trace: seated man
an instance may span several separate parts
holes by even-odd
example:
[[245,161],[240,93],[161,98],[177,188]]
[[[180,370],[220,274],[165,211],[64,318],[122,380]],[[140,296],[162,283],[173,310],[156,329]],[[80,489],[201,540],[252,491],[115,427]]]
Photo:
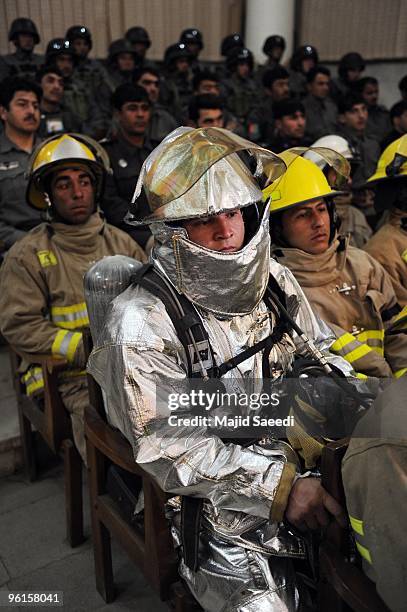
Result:
[[367,76],[360,79],[354,84],[354,91],[358,93],[363,99],[366,105],[368,112],[368,117],[366,131],[366,135],[377,140],[380,143],[391,129],[391,125],[389,112],[385,106],[378,104],[379,94],[379,83],[376,78]]
[[403,135],[407,133],[407,101],[403,100],[393,105],[390,110],[390,118],[392,126],[392,130],[387,133],[385,137],[382,141],[381,146],[382,152],[389,145]]
[[224,103],[221,97],[210,94],[202,94],[192,97],[188,107],[188,113],[191,124],[196,127],[224,127]]
[[153,68],[148,67],[144,67],[137,72],[134,77],[135,84],[142,87],[146,90],[152,106],[151,117],[148,129],[148,135],[149,139],[154,141],[159,142],[179,125],[177,121],[159,102],[161,79],[158,71]]
[[330,97],[330,81],[331,77],[329,69],[322,65],[318,65],[307,73],[307,82],[308,94],[303,100],[306,119],[306,134],[313,140],[317,139],[328,134],[335,133],[337,120],[337,109],[336,105]]
[[[195,377],[216,390],[225,360],[238,356],[222,379],[244,394],[245,384],[261,390],[264,376],[276,381],[292,367],[294,353],[310,354],[289,322],[282,324],[282,309],[272,310],[267,285],[276,281],[283,300],[287,299],[296,321],[320,349],[328,348],[333,339],[326,327],[314,316],[303,293],[289,271],[269,258],[268,210],[260,201],[262,195],[256,181],[235,151],[249,150],[257,157],[270,180],[277,178],[286,168],[274,154],[219,128],[179,129],[165,139],[146,160],[136,188],[135,201],[144,186],[150,209],[144,220],[131,213],[128,221],[150,224],[156,241],[152,255],[154,282],[163,288],[158,294],[137,281],[114,300],[89,361],[89,370],[105,392],[108,419],[122,431],[133,447],[135,460],[169,493],[205,500],[195,531],[183,524],[180,537],[176,513],[173,534],[182,539],[183,549],[180,572],[200,604],[207,611],[251,609],[261,604],[262,610],[302,610],[302,591],[289,557],[304,557],[303,541],[282,522],[284,518],[301,529],[327,524],[329,512],[342,522],[341,509],[316,478],[301,478],[297,457],[289,445],[266,436],[260,444],[221,439],[215,427],[180,425],[174,428],[159,412],[159,397],[169,382],[171,388],[188,389],[188,378]],[[164,305],[163,293],[181,306],[182,318],[176,319]],[[350,369],[345,361],[326,352],[326,359],[349,373]],[[197,324],[202,340],[198,347],[194,330]],[[274,343],[264,350],[266,338]]]
[[356,542],[356,547],[362,558],[363,568],[370,579],[374,581],[378,593],[388,607],[393,612],[404,612],[407,608],[407,595],[405,587],[407,579],[407,570],[405,561],[407,530],[407,524],[405,520],[405,510],[407,503],[407,426],[405,406],[407,391],[407,378],[403,378],[386,388],[366,415],[360,420],[355,429],[342,465],[342,471],[347,507]]
[[[351,174],[345,184],[340,187],[344,193],[335,197],[334,202],[340,223],[339,227],[341,235],[345,236],[349,234],[349,244],[358,248],[362,248],[372,235],[372,230],[368,224],[365,216],[359,209],[352,205],[352,176],[358,166],[359,161],[356,153],[350,146],[346,139],[341,136],[334,134],[330,134],[319,139],[311,145],[314,147],[325,147],[333,150],[342,155],[349,161]],[[325,161],[318,155],[314,155],[312,159],[322,170],[326,165]],[[307,155],[308,159],[311,159],[310,154]]]
[[358,168],[355,171],[352,178],[353,201],[355,205],[362,209],[372,227],[375,226],[376,218],[373,207],[372,191],[366,188],[366,180],[373,173],[380,155],[380,147],[378,141],[368,136],[366,132],[368,117],[368,111],[364,99],[359,95],[352,92],[339,100],[338,107],[338,133],[344,137],[358,154],[360,161]]
[[305,136],[306,124],[305,110],[302,102],[296,99],[286,99],[274,104],[273,107],[275,123],[275,132],[274,136],[268,144],[271,150],[278,153],[292,147],[299,146],[307,146],[311,143],[310,139]]
[[[406,372],[407,360],[407,338],[404,333],[386,334],[391,318],[401,311],[389,277],[381,265],[361,250],[349,246],[347,240],[337,235],[337,216],[333,199],[339,192],[331,189],[323,172],[313,162],[287,150],[279,156],[288,164],[288,170],[280,181],[273,185],[271,209],[272,254],[280,264],[287,266],[292,272],[303,289],[312,306],[323,320],[336,332],[337,339],[330,349],[346,359],[358,373],[373,376],[401,376]],[[265,188],[265,196],[269,195],[270,188]]]
[[[47,353],[67,359],[70,367],[61,379],[60,390],[64,405],[71,414],[75,442],[82,457],[86,457],[83,427],[83,412],[88,400],[82,339],[82,328],[89,326],[83,291],[83,276],[92,263],[106,255],[123,254],[144,261],[145,256],[141,248],[126,234],[104,222],[97,210],[97,204],[102,194],[106,168],[104,153],[99,145],[78,135],[73,136],[63,135],[48,141],[34,152],[30,162],[27,200],[36,209],[47,211],[48,221],[35,228],[10,249],[1,269],[0,284],[1,334],[18,350],[31,353]],[[28,394],[41,392],[42,378],[40,368],[30,367],[24,376]]]
[[40,113],[41,89],[35,82],[19,77],[9,77],[2,82],[0,92],[0,117],[3,123],[4,131],[0,136],[0,240],[3,249],[8,249],[19,239],[41,222],[39,211],[28,208],[25,198],[25,191],[27,183],[25,174],[27,169],[30,154],[38,143],[37,134],[40,123]]
[[403,309],[407,304],[407,169],[407,134],[390,144],[381,155],[375,172],[368,180],[368,184],[376,188],[375,199],[375,207],[378,212],[388,211],[389,215],[385,222],[364,247],[366,251],[378,261],[385,268],[391,279],[398,300]]
[[40,105],[41,119],[39,134],[42,138],[46,138],[55,134],[67,132],[81,132],[81,120],[69,109],[64,107],[63,101],[64,95],[64,82],[62,74],[55,66],[48,66],[39,71],[37,75],[37,80],[42,90],[42,97]]
[[8,37],[9,41],[13,43],[16,49],[14,53],[4,55],[0,57],[0,81],[9,76],[18,76],[21,78],[27,78],[34,79],[36,72],[43,63],[44,57],[33,52],[35,46],[39,44],[40,38],[36,25],[31,19],[25,18],[18,18],[13,20],[9,32]]
[[[105,193],[101,202],[101,206],[106,216],[107,221],[131,235],[141,246],[145,246],[151,235],[149,228],[136,228],[127,224],[124,220],[133,191],[144,161],[158,143],[151,141],[148,137],[148,131],[151,118],[152,106],[147,92],[143,87],[124,84],[117,88],[111,98],[114,109],[114,118],[117,129],[112,135],[101,142],[109,157],[113,173],[107,177]],[[147,203],[144,196],[139,200],[139,214],[141,219],[145,214],[147,209]]]

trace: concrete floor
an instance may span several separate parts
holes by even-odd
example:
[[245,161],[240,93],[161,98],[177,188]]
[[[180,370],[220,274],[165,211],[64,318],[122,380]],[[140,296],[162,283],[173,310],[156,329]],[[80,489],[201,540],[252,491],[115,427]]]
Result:
[[[65,516],[62,465],[56,460],[51,460],[51,467],[43,472],[38,481],[29,484],[25,481],[21,470],[11,475],[5,475],[21,463],[21,455],[19,447],[17,411],[7,353],[3,346],[0,351],[0,471],[0,530],[0,596],[2,591],[62,591],[64,601],[63,610],[71,612],[101,610],[112,612],[123,610],[131,610],[139,612],[160,612],[169,609],[158,598],[122,550],[113,543],[114,576],[118,595],[114,603],[106,604],[96,590],[95,585],[89,514],[87,500],[87,490],[84,491],[85,509],[85,533],[88,540],[81,546],[72,550],[65,540]],[[2,610],[15,610],[20,608],[0,606]]]

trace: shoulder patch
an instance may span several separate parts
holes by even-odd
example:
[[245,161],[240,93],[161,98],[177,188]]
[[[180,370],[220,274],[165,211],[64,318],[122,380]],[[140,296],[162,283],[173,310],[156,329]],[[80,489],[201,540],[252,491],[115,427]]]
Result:
[[4,161],[0,163],[0,171],[5,171],[13,169],[18,168],[20,164],[19,163],[18,161]]
[[57,259],[55,255],[52,251],[44,250],[42,251],[38,251],[37,254],[40,264],[43,268],[51,266],[57,265]]

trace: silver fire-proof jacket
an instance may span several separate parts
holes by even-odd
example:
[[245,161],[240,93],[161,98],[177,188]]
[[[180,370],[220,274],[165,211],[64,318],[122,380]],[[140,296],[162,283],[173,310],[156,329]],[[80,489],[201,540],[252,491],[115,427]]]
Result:
[[[304,557],[304,543],[282,523],[289,492],[298,472],[297,456],[288,444],[271,440],[245,448],[238,444],[223,442],[218,436],[202,427],[185,429],[169,427],[168,420],[157,418],[157,403],[164,381],[179,393],[187,374],[184,350],[162,302],[139,285],[131,285],[113,301],[88,363],[88,369],[103,389],[109,421],[122,432],[132,445],[136,462],[152,475],[165,492],[205,498],[203,525],[200,541],[200,567],[195,574],[181,562],[180,572],[203,607],[208,610],[300,610],[298,586],[288,558]],[[199,308],[218,365],[269,335],[276,320],[262,300],[251,313],[243,316],[221,317]],[[271,260],[269,270],[288,296],[296,295],[300,302],[295,321],[325,354],[334,338],[329,329],[315,316],[298,284],[288,269]],[[270,360],[272,375],[278,378],[288,369],[296,351],[303,352],[300,339],[286,334],[271,351]],[[262,353],[257,353],[226,374],[238,389],[242,380],[250,378],[256,387],[262,377]],[[349,366],[340,358],[330,354],[327,359],[349,374]],[[172,533],[177,537],[178,529],[175,520]]]

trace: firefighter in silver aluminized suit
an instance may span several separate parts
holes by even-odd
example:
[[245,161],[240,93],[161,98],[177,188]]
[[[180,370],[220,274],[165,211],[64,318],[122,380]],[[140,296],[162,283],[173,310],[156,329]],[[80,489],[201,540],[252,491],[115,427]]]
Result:
[[[179,572],[202,607],[210,612],[293,611],[306,609],[302,590],[291,561],[305,556],[304,540],[294,533],[290,524],[303,531],[327,524],[330,514],[343,523],[342,510],[315,478],[302,476],[297,454],[288,443],[272,439],[246,446],[226,441],[204,427],[190,428],[187,433],[156,417],[156,397],[164,377],[180,383],[186,379],[185,352],[162,301],[134,282],[112,302],[104,327],[96,340],[87,368],[103,388],[109,421],[131,442],[136,460],[168,493],[204,498],[197,569],[193,572],[182,557]],[[144,187],[151,211],[147,218],[137,220],[137,208],[128,216],[131,223],[149,223],[156,242],[151,256],[155,270],[195,306],[208,336],[218,365],[270,335],[277,316],[266,308],[263,298],[271,273],[285,294],[296,302],[295,321],[324,356],[348,375],[350,366],[327,351],[334,338],[327,327],[314,315],[300,287],[289,270],[269,258],[269,208],[261,205],[262,193],[255,179],[236,153],[248,150],[257,160],[257,168],[273,181],[285,171],[285,165],[276,155],[221,128],[177,128],[150,155],[145,162],[135,191],[135,200]],[[269,357],[272,375],[276,379],[289,370],[295,354],[307,352],[299,335],[291,329],[272,347]],[[262,352],[256,353],[226,375],[236,386],[249,377],[257,384],[262,379]],[[175,515],[172,532],[179,543],[179,526]]]

